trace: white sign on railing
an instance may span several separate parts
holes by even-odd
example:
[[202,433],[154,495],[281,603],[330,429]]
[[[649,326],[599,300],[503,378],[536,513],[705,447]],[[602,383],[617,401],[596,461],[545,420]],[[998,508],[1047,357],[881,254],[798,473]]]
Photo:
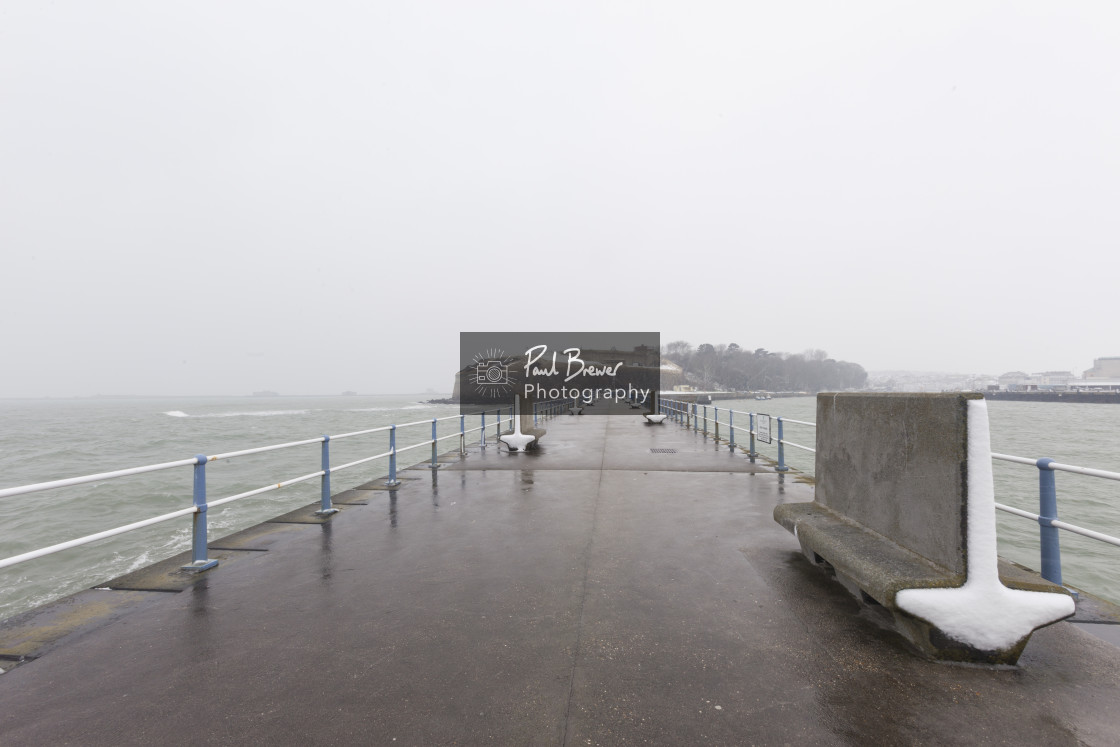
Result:
[[756,414],[756,438],[763,443],[771,444],[771,417],[766,414]]

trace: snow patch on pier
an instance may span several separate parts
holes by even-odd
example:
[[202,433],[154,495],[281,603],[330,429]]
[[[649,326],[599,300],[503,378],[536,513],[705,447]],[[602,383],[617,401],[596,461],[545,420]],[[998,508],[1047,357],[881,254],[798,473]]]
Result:
[[998,577],[994,487],[987,406],[983,400],[969,400],[968,405],[968,454],[967,485],[968,493],[967,580],[961,587],[946,589],[907,589],[896,594],[896,604],[905,611],[928,621],[953,638],[982,650],[998,650],[1010,647],[1037,628],[1057,621],[1074,613],[1074,599],[1064,594],[1015,590],[1003,586]]

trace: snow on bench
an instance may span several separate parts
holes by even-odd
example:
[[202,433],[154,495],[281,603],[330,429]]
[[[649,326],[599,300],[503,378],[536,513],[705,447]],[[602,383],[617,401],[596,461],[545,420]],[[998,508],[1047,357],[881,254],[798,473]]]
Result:
[[817,414],[816,496],[814,502],[781,504],[774,509],[774,518],[796,536],[807,558],[830,571],[863,602],[890,611],[897,630],[927,655],[942,660],[1014,664],[1034,630],[1074,614],[1074,602],[1066,591],[1033,575],[1004,573],[1003,580],[996,549],[994,493],[987,408],[980,394],[865,394],[818,394]]

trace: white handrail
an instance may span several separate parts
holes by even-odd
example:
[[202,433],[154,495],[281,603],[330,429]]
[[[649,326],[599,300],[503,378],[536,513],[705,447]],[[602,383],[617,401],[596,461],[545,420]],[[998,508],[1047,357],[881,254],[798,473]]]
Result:
[[185,508],[177,511],[83,537],[25,553],[0,560],[0,568],[2,568],[100,540],[197,512],[196,507]]
[[275,490],[309,480],[326,474],[321,470],[316,472],[242,493],[212,501],[208,501],[206,505],[208,509],[247,497]]
[[197,457],[171,462],[119,470],[108,472],[51,481],[3,489],[0,489],[0,498],[14,496],[56,488],[82,484],[132,475],[197,464]]
[[[1056,519],[1046,521],[1046,525],[1061,529],[1116,546],[1120,546],[1120,538],[1115,537],[1064,522]],[[1003,511],[1036,521],[1041,521],[1040,515],[1002,504],[996,503],[996,508]]]
[[317,438],[269,446],[248,449],[220,454],[212,456],[208,456],[208,461],[214,461],[226,459],[253,454],[285,449],[291,447],[316,443],[321,443],[326,440],[323,436]]

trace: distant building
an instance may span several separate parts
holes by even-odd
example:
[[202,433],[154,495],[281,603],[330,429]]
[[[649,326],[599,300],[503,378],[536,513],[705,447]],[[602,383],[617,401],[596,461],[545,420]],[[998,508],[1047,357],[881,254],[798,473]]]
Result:
[[663,358],[660,362],[660,373],[661,391],[669,390],[680,391],[678,388],[684,380],[684,373],[682,368],[677,364],[672,361]]
[[1120,391],[1120,378],[1107,379],[1103,378],[1084,378],[1070,381],[1070,388],[1077,391]]
[[1009,391],[1020,391],[1025,390],[1030,382],[1031,377],[1026,372],[1018,371],[1003,373],[997,378],[1000,388]]
[[1093,368],[1086,370],[1083,375],[1085,379],[1120,379],[1120,357],[1105,357],[1095,359]]
[[1040,388],[1047,389],[1067,389],[1072,381],[1076,380],[1074,374],[1069,371],[1048,371],[1039,373],[1032,374],[1032,379],[1037,381]]

